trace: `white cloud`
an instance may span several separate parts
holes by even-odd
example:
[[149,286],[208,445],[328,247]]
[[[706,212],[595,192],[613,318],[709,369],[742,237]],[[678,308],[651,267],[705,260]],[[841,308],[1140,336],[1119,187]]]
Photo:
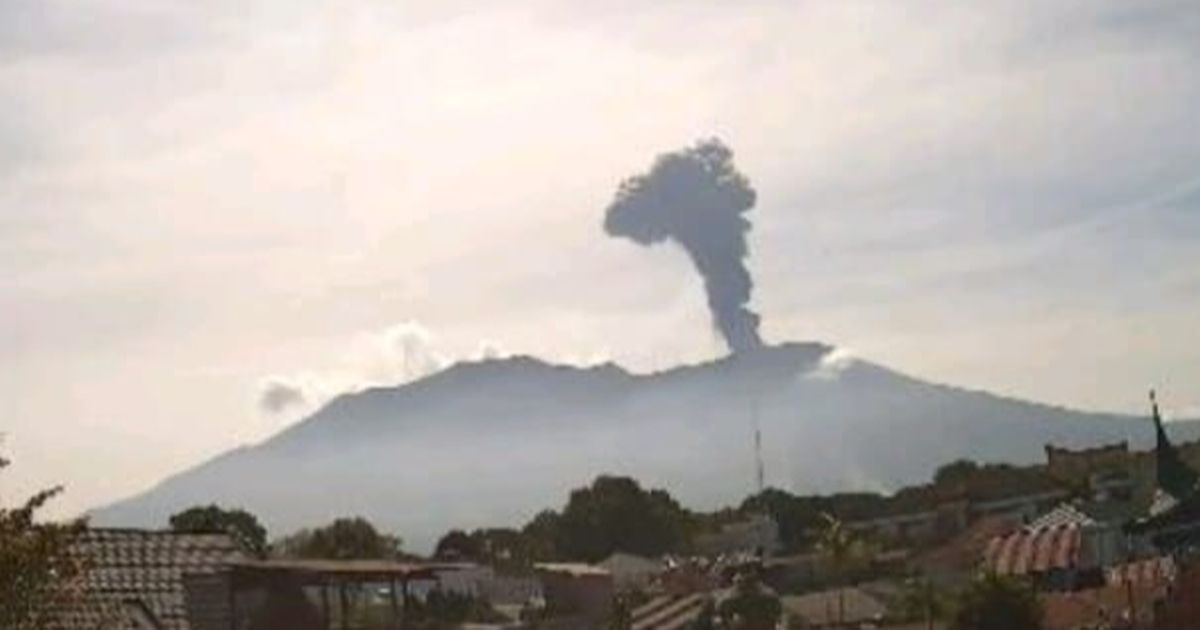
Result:
[[415,321],[405,321],[380,330],[356,335],[349,340],[343,355],[327,368],[320,368],[270,376],[263,380],[258,393],[258,403],[263,410],[273,413],[288,411],[311,411],[338,395],[377,386],[392,386],[417,380],[441,370],[450,363],[450,357],[437,347],[436,337],[425,327]]
[[837,346],[822,356],[816,367],[802,375],[801,378],[817,380],[837,380],[846,369],[852,366],[857,359],[853,352],[848,348]]

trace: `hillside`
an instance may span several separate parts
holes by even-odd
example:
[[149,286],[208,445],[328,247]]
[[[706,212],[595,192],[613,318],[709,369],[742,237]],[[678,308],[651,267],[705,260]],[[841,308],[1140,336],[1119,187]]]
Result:
[[828,345],[787,344],[648,375],[634,375],[614,365],[585,368],[560,366],[525,357],[458,364],[415,383],[340,396],[304,420],[260,444],[237,449],[171,477],[145,493],[93,512],[94,524],[161,527],[172,512],[197,503],[235,504],[256,512],[276,535],[346,514],[361,514],[402,535],[414,549],[426,549],[447,527],[515,524],[562,499],[566,492],[603,472],[629,474],[649,485],[665,487],[689,506],[704,509],[741,500],[753,488],[753,415],[761,426],[767,483],[799,492],[854,488],[880,490],[926,480],[939,464],[958,458],[1028,463],[1042,460],[1044,443],[1083,446],[1124,439],[1143,449],[1151,443],[1154,433],[1147,418],[1078,412],[920,381],[865,361],[835,361]]

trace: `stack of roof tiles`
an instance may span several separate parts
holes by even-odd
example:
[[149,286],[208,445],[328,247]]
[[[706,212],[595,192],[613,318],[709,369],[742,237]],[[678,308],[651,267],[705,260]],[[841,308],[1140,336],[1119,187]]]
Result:
[[188,575],[212,575],[234,562],[247,560],[247,555],[231,536],[224,534],[189,534],[169,532],[113,529],[89,529],[73,545],[72,553],[81,560],[85,569],[82,582],[83,601],[58,615],[60,627],[65,629],[150,627],[168,630],[190,630],[183,578]]

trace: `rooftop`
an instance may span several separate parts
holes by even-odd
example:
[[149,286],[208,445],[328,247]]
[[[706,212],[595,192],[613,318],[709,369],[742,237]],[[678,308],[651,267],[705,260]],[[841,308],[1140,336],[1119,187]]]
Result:
[[244,560],[249,556],[231,536],[224,534],[196,534],[128,529],[87,529],[72,545],[71,554],[87,563],[82,582],[83,602],[58,613],[64,630],[76,628],[95,628],[98,620],[128,619],[131,614],[148,617],[160,627],[172,630],[190,630],[186,607],[183,576],[215,573],[232,563]]

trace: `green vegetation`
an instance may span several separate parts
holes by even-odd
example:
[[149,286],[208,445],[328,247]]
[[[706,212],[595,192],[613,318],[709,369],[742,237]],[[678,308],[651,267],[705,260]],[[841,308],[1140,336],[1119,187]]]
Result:
[[894,610],[894,616],[905,621],[925,623],[926,627],[932,628],[935,622],[944,619],[949,611],[952,603],[945,593],[940,592],[930,580],[923,578],[915,578],[908,581],[904,584]]
[[952,630],[1010,630],[1016,628],[1024,630],[1038,630],[1043,627],[1041,605],[1033,588],[1025,582],[992,574],[987,574],[978,578],[965,588],[958,598],[955,612],[951,626]]
[[520,530],[498,528],[476,530],[469,533],[459,530],[448,532],[437,544],[435,554],[440,559],[461,559],[493,563],[501,567],[523,567],[540,560],[565,559],[595,562],[617,551],[649,556],[684,551],[690,543],[691,533],[698,525],[697,517],[683,508],[664,490],[645,490],[634,480],[628,477],[600,476],[591,485],[573,490],[562,513],[548,510],[539,514]]
[[741,514],[757,513],[767,513],[776,521],[784,551],[792,553],[813,549],[826,525],[825,515],[831,515],[841,520],[853,520],[870,516],[883,510],[888,500],[885,496],[874,493],[840,493],[827,496],[799,496],[774,488],[767,489],[744,500],[737,512]]
[[496,623],[504,620],[503,616],[496,612],[486,600],[480,597],[436,589],[429,592],[423,600],[413,599],[408,602],[406,627],[425,629],[457,628],[466,623]]
[[191,533],[227,533],[238,539],[248,550],[259,556],[265,556],[267,549],[267,532],[254,515],[242,509],[223,509],[216,505],[193,507],[173,515],[169,521],[172,531]]
[[[83,567],[69,553],[70,544],[85,526],[83,522],[52,523],[38,522],[35,515],[49,501],[62,491],[60,486],[37,493],[14,509],[0,508],[0,628],[15,630],[33,630],[52,626],[50,617],[54,610],[68,605],[77,595],[73,590],[74,579]],[[0,469],[7,467],[8,462],[0,457]]]
[[782,606],[777,596],[762,587],[756,576],[744,575],[739,577],[734,594],[729,598],[723,601],[717,610],[718,615],[723,622],[723,627],[738,630],[775,630],[782,615]]
[[358,559],[397,559],[401,553],[402,543],[400,538],[378,532],[370,522],[360,517],[337,519],[326,526],[310,530],[302,530],[277,542],[274,547],[277,554],[285,557],[345,560]]
[[[817,548],[828,561],[838,581],[845,584],[856,570],[869,563],[874,550],[867,542],[857,536],[835,517],[826,514],[822,516],[826,524],[817,543]],[[845,589],[838,589],[838,623],[845,623]]]
[[596,479],[591,486],[573,491],[558,523],[558,544],[560,552],[568,557],[597,562],[617,550],[646,556],[655,556],[681,550],[688,540],[689,514],[664,490],[644,490],[631,478],[602,476]]

